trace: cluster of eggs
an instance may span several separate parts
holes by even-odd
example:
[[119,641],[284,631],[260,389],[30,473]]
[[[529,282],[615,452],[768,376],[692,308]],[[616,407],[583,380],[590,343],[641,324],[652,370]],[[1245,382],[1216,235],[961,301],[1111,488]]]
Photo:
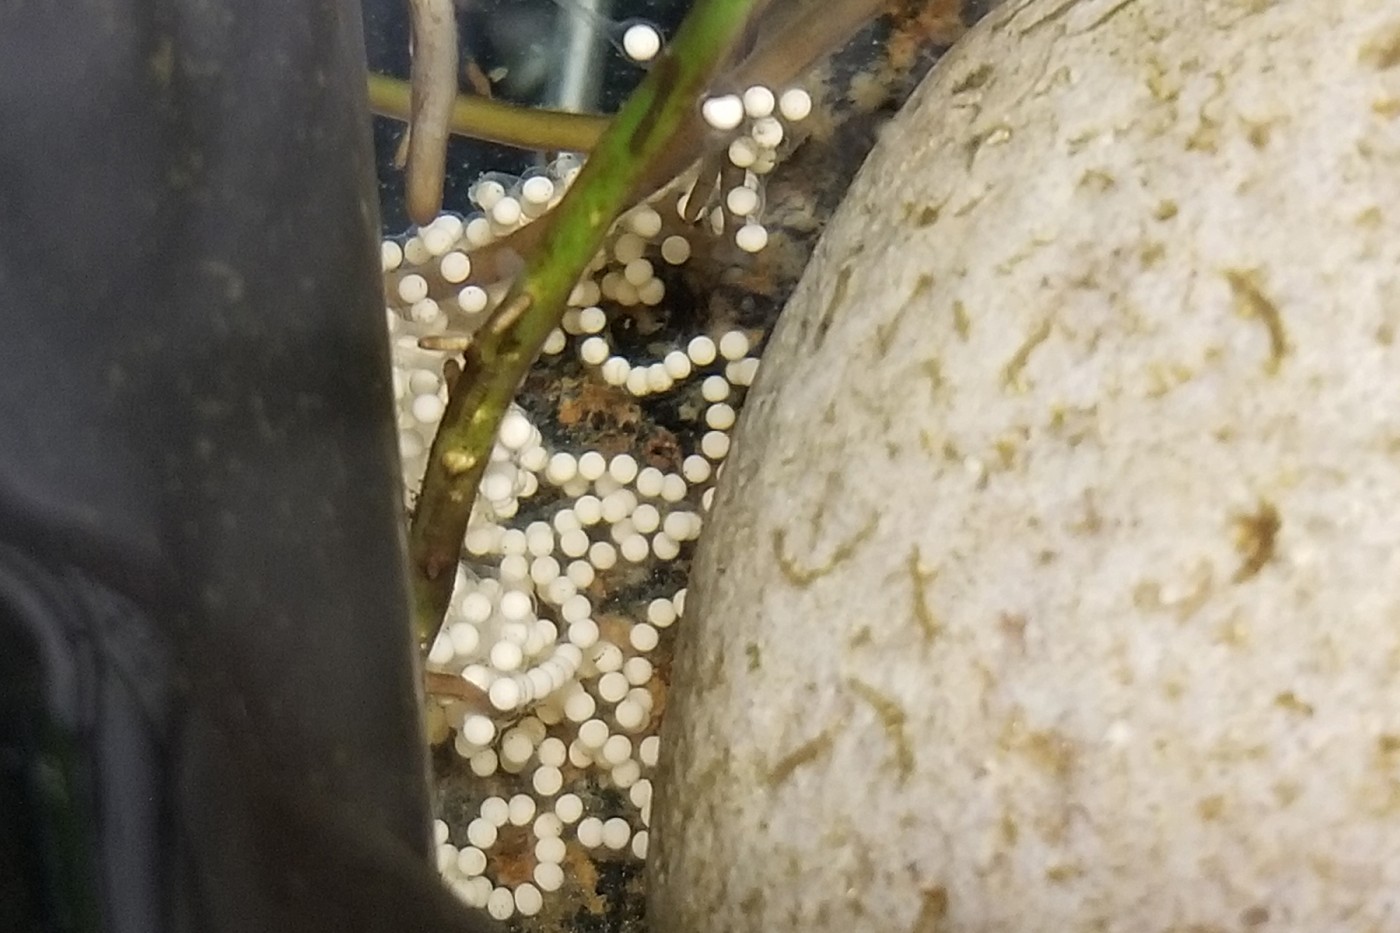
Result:
[[[727,157],[744,179],[698,211],[688,213],[686,180],[624,214],[570,297],[567,312],[543,348],[548,358],[572,352],[601,390],[639,401],[687,392],[695,401],[694,449],[665,461],[645,453],[570,448],[561,431],[514,405],[503,419],[470,521],[446,622],[428,653],[429,668],[459,676],[481,690],[482,703],[456,697],[432,704],[430,727],[481,778],[505,779],[514,793],[485,797],[464,828],[437,821],[439,870],[464,900],[502,919],[542,911],[544,895],[565,885],[562,864],[570,846],[642,860],[646,856],[651,794],[665,633],[684,613],[684,585],[642,598],[623,598],[630,581],[683,580],[691,543],[700,535],[744,393],[757,374],[759,332],[731,327],[682,335],[665,351],[641,358],[619,351],[611,335],[617,317],[637,308],[665,314],[668,270],[688,262],[701,238],[713,238],[737,218],[732,237],[742,254],[763,250],[769,235],[761,220],[763,179],[775,166],[790,129],[812,109],[806,91],[757,88],[704,101],[701,115],[728,143]],[[580,159],[566,155],[523,178],[486,174],[470,189],[474,211],[448,215],[381,245],[407,505],[411,506],[447,398],[449,355],[424,338],[472,333],[504,295],[505,284],[471,284],[472,254],[541,217],[563,197],[580,170]],[[492,872],[492,852],[510,825],[527,831],[534,863],[528,879],[505,883]],[[630,804],[625,812],[586,812],[599,784]]]

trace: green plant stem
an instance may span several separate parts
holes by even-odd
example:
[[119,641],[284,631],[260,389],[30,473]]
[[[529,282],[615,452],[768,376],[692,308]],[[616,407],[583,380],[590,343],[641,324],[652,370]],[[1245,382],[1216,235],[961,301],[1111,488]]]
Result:
[[760,0],[704,0],[691,10],[671,44],[604,133],[566,197],[541,223],[546,225],[538,247],[527,260],[525,271],[464,353],[464,363],[431,448],[420,495],[410,527],[410,556],[416,630],[424,646],[435,636],[448,605],[469,517],[502,417],[550,331],[560,322],[567,297],[613,225],[675,133],[690,121],[715,73],[729,60],[731,50]]
[[[611,120],[606,116],[524,107],[479,96],[458,94],[455,99],[449,124],[450,131],[455,134],[527,149],[586,152],[592,150]],[[407,122],[411,115],[411,91],[408,83],[385,75],[368,74],[369,108],[373,113]]]

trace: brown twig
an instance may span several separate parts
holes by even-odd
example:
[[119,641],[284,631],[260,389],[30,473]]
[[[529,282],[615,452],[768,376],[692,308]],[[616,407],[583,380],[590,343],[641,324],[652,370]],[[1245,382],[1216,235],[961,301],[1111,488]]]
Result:
[[446,152],[452,106],[456,96],[458,52],[453,0],[409,0],[412,31],[412,97],[406,170],[405,204],[409,217],[419,225],[429,223],[441,209],[445,174]]
[[445,697],[461,701],[467,704],[471,712],[489,716],[494,715],[495,711],[487,693],[479,687],[458,675],[443,671],[425,670],[423,675],[425,691],[432,696],[441,698]]

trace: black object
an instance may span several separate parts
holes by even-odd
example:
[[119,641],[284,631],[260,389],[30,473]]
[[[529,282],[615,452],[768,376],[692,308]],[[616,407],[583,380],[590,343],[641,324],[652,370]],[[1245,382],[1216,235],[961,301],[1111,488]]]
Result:
[[358,4],[331,0],[0,0],[0,930],[129,933],[482,929],[439,884],[429,864],[427,787],[401,540],[401,504],[377,250],[377,218]]

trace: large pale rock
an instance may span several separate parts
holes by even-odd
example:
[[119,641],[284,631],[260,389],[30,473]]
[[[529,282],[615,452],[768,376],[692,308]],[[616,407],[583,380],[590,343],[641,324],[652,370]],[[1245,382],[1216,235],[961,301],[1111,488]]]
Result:
[[885,136],[836,219],[775,335],[743,420],[702,551],[673,682],[651,866],[653,924],[666,933],[1020,931],[1400,930],[1400,215],[1400,7],[1392,0],[1031,0],[1002,7],[945,60]]

